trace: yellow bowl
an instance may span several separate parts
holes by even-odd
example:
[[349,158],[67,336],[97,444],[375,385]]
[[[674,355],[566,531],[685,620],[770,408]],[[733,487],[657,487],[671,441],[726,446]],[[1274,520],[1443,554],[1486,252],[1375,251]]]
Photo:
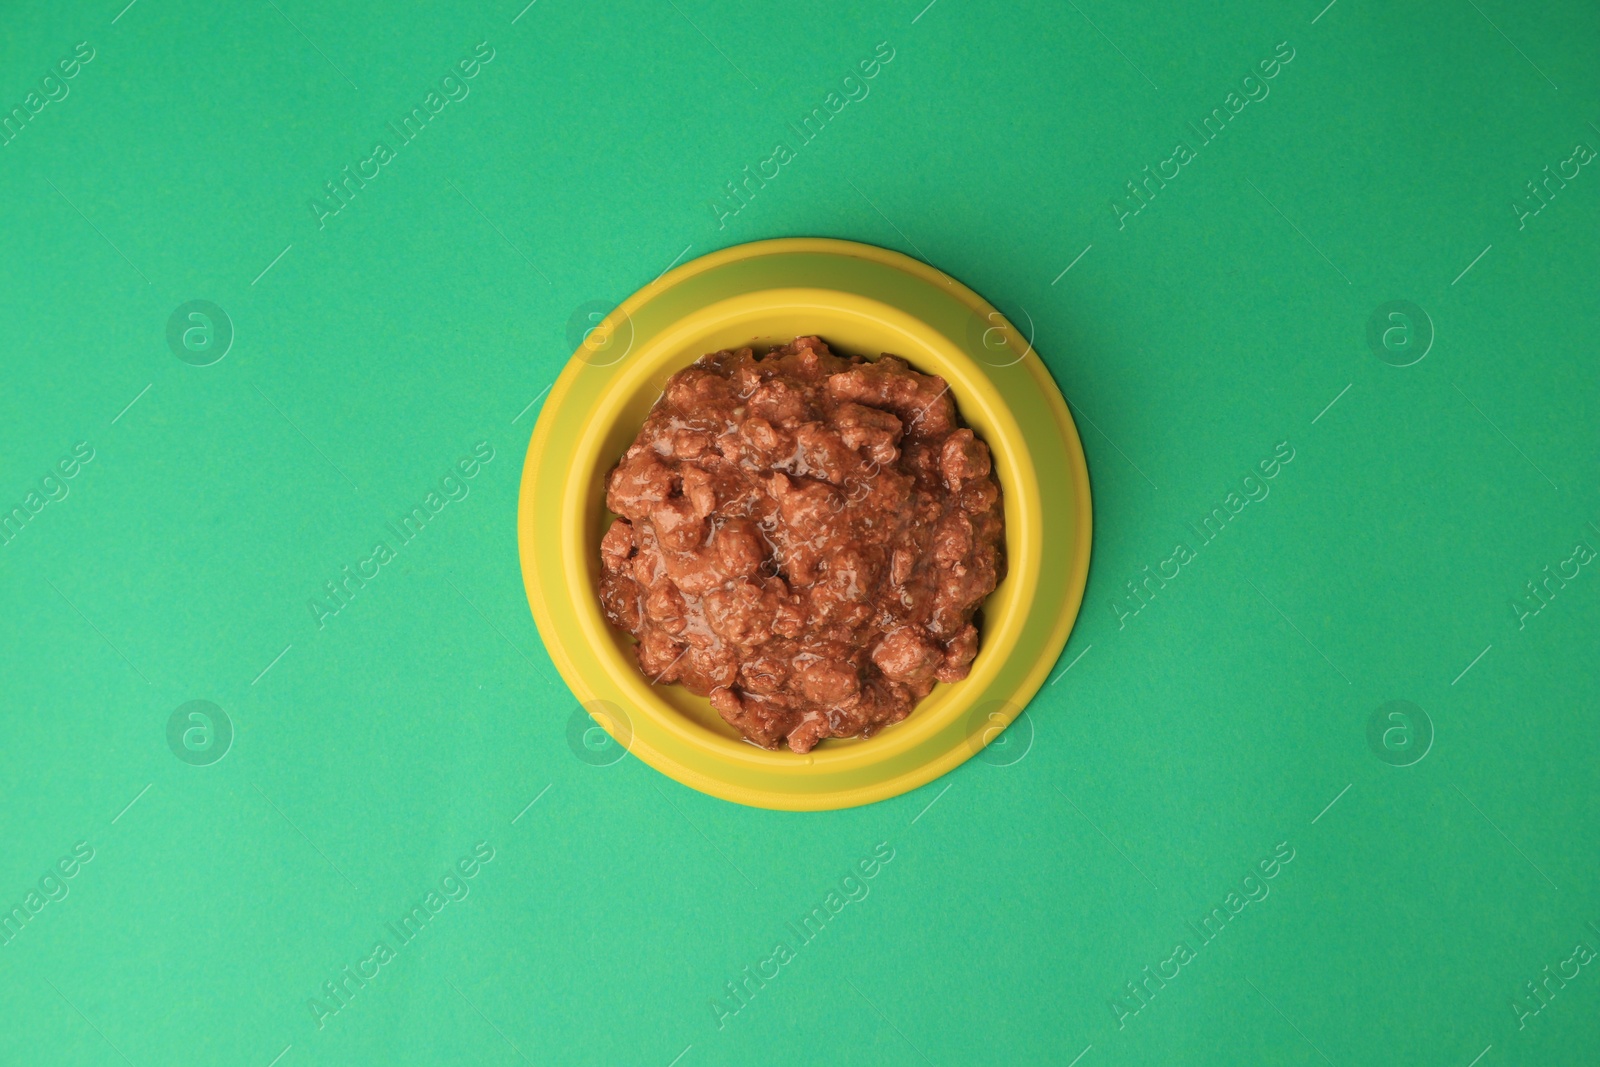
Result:
[[[1090,491],[1084,455],[1068,406],[1028,340],[988,303],[944,273],[896,252],[852,242],[822,239],[781,239],[732,247],[684,264],[628,298],[588,335],[550,391],[534,431],[524,466],[518,517],[519,552],[530,606],[550,656],[577,698],[614,739],[649,765],[689,787],[738,803],[785,810],[819,810],[860,805],[898,795],[936,778],[977,753],[1008,725],[1042,685],[1077,617],[1087,573],[1091,535]],[[766,751],[742,741],[705,700],[676,685],[652,686],[636,667],[629,636],[605,622],[597,595],[600,539],[605,530],[604,478],[635,436],[669,376],[712,350],[783,342],[814,333],[845,354],[894,354],[948,382],[960,415],[989,444],[1005,502],[1007,575],[983,606],[980,650],[966,680],[937,686],[904,721],[869,739],[831,739],[806,754]]]

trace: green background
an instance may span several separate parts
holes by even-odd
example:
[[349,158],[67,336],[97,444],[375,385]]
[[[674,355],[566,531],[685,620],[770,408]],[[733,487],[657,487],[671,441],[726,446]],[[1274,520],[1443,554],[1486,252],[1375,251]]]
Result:
[[[0,549],[6,786],[0,812],[0,907],[10,912],[80,840],[95,854],[0,950],[0,1062],[87,1065],[971,1063],[1577,1063],[1600,1057],[1600,969],[1591,963],[1519,1021],[1512,998],[1600,936],[1596,706],[1600,576],[1588,565],[1520,625],[1512,600],[1600,534],[1596,452],[1600,175],[1588,164],[1521,226],[1512,204],[1581,143],[1600,148],[1600,27],[1592,5],[1354,1],[1123,6],[1106,3],[792,3],[766,11],[718,0],[352,5],[113,2],[9,11],[0,41],[0,107],[9,112],[82,40],[95,57],[0,150],[0,505],[17,506],[79,441],[95,456]],[[912,794],[856,810],[800,815],[740,808],[687,790],[626,756],[589,749],[531,623],[515,547],[521,459],[543,395],[572,349],[571,328],[681,261],[731,244],[787,234],[851,237],[927,258],[1026,324],[1078,417],[1093,476],[1097,541],[1083,613],[1051,682],[997,751]],[[483,440],[495,458],[339,612],[319,625],[306,605]],[[322,229],[308,203],[485,40],[495,58]],[[321,1029],[309,1004],[482,841],[495,857]],[[720,1029],[710,1002],[885,841],[894,859]],[[1295,57],[1140,213],[1119,223],[1111,204],[1282,43]],[[199,298],[222,306],[237,334],[220,363],[190,366],[165,341],[173,310]],[[1368,345],[1368,319],[1391,299],[1420,305],[1437,334],[1424,360],[1395,368]],[[1436,736],[1420,763],[1394,767],[1367,743],[1368,719],[1391,699],[1422,708]],[[168,747],[168,718],[197,698],[220,706],[235,731],[223,760],[192,766]],[[1209,545],[1189,530],[1284,440],[1296,456]],[[883,41],[895,56],[809,145],[787,132]],[[1295,855],[1210,945],[1190,929],[1283,841]],[[709,200],[781,140],[797,157],[721,227]],[[1197,557],[1130,618],[1111,605],[1182,541]],[[1139,1010],[1125,988],[1183,939],[1197,955]]]

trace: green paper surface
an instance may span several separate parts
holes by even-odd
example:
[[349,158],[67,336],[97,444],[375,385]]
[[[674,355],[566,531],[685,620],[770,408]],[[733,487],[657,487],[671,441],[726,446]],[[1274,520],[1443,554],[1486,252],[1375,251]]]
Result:
[[[1600,497],[1597,491],[1600,25],[1587,4],[1446,3],[986,4],[478,3],[417,6],[117,1],[11,11],[0,39],[0,344],[0,601],[7,788],[0,809],[0,1062],[52,1064],[715,1064],[1581,1064],[1600,1056],[1599,736]],[[599,741],[546,657],[523,594],[514,521],[522,458],[544,394],[592,319],[678,262],[744,241],[800,234],[858,239],[917,255],[975,288],[1031,335],[1079,420],[1093,480],[1096,544],[1083,612],[1050,682],[993,751],[914,793],[855,810],[800,815],[743,808],[690,791]]]

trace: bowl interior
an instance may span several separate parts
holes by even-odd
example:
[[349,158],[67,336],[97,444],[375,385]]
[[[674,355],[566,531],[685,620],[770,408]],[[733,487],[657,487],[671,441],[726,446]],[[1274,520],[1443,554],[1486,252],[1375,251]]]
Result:
[[752,756],[762,751],[746,744],[709,704],[680,685],[649,685],[635,665],[632,636],[606,623],[598,605],[599,542],[615,516],[605,508],[605,478],[634,439],[669,377],[706,353],[749,346],[763,352],[805,334],[818,334],[838,353],[875,359],[885,352],[903,358],[916,370],[946,378],[961,419],[989,444],[1003,497],[1006,528],[1007,573],[983,606],[978,622],[982,642],[970,676],[961,682],[937,685],[905,721],[869,739],[828,739],[808,758],[784,751],[774,754],[808,762],[864,744],[885,745],[893,734],[915,722],[928,729],[938,728],[964,708],[963,690],[981,681],[1020,629],[1028,583],[1024,531],[1025,493],[1036,491],[1019,429],[983,376],[985,372],[954,343],[889,308],[843,293],[819,297],[816,291],[803,290],[784,300],[761,299],[768,293],[704,310],[621,360],[577,456],[584,561],[573,576],[587,585],[578,592],[599,625],[590,631],[602,635],[597,652],[612,672],[630,672],[645,713],[670,709],[701,743],[726,750],[729,744]]

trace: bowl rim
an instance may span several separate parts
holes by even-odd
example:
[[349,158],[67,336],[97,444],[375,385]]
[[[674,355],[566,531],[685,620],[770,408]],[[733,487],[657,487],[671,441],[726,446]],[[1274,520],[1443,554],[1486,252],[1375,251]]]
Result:
[[[793,238],[733,246],[681,265],[624,300],[571,358],[553,386],[536,423],[525,462],[518,518],[519,549],[531,609],[552,660],[573,692],[612,736],[653,767],[690,786],[741,803],[796,810],[847,806],[892,796],[933,778],[978,752],[999,730],[985,730],[981,744],[944,744],[942,752],[869,784],[816,791],[806,780],[885,768],[941,743],[990,693],[1035,608],[1045,535],[1040,484],[1028,438],[991,374],[953,337],[906,310],[866,294],[811,285],[753,285],[669,319],[642,338],[631,335],[625,361],[593,359],[600,347],[654,300],[710,270],[771,255],[839,254],[888,266],[944,291],[984,321],[996,321],[993,306],[944,273],[888,249],[831,239]],[[834,741],[806,754],[760,749],[695,722],[646,680],[630,657],[624,660],[595,593],[598,532],[594,528],[597,462],[624,411],[652,384],[699,358],[706,336],[747,325],[778,310],[861,319],[905,338],[903,356],[918,369],[946,377],[964,422],[979,427],[994,454],[1006,508],[1007,576],[986,601],[984,641],[968,679],[936,688],[907,719],[865,741]],[[1087,468],[1069,410],[1040,359],[1029,360],[1031,340],[1019,358],[1045,395],[1071,477],[1075,526],[1070,532],[1072,557],[1056,623],[1034,653],[1038,660],[989,717],[1010,722],[1037,690],[1062,649],[1081,604],[1092,528]],[[606,377],[590,384],[576,434],[565,403],[584,374],[604,368]],[[535,497],[549,494],[551,477],[559,489],[558,515],[538,514]],[[1013,350],[1021,347],[1014,327],[1002,333]],[[637,711],[638,724],[601,690]],[[552,455],[563,461],[559,470],[545,469]],[[752,775],[770,780],[763,786],[749,785]],[[1004,590],[1002,611],[993,607]]]

